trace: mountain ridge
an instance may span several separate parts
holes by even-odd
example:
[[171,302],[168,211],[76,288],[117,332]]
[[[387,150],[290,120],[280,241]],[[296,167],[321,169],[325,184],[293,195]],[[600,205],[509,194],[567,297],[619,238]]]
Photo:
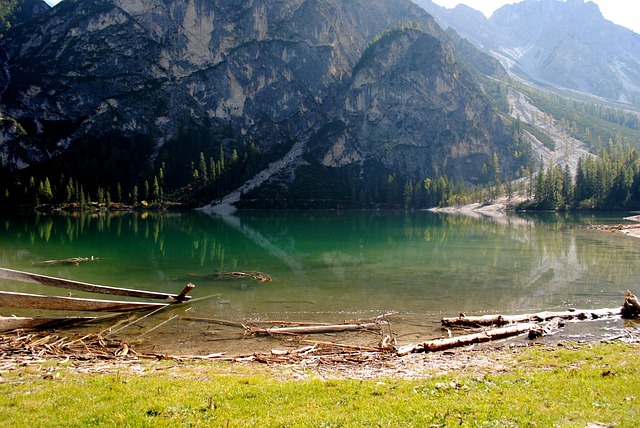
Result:
[[[326,174],[355,174],[360,188],[366,175],[420,181],[428,175],[450,175],[455,179],[481,183],[491,178],[481,171],[498,154],[503,163],[502,174],[514,174],[528,159],[514,156],[511,120],[495,110],[481,85],[476,65],[497,76],[504,75],[498,64],[443,31],[429,15],[409,1],[305,0],[236,2],[232,1],[191,0],[187,2],[146,0],[67,0],[50,11],[10,31],[0,44],[3,60],[0,68],[8,72],[0,88],[0,114],[13,120],[2,122],[0,137],[0,155],[5,171],[27,170],[86,182],[88,187],[138,189],[160,177],[167,192],[186,192],[197,184],[200,193],[193,200],[219,198],[283,156],[298,143],[307,141],[291,172],[275,174],[261,187],[284,188],[303,175],[298,168],[312,168],[318,181]],[[372,189],[367,203],[381,202]],[[345,188],[342,201],[353,192]]]
[[489,19],[477,11],[461,6],[451,9],[442,8],[429,0],[413,0],[446,27],[450,26],[481,49],[501,60],[502,64],[514,74],[531,82],[586,93],[638,108],[640,104],[640,35],[606,20],[595,3],[578,0],[564,1],[554,0],[527,0],[497,9]]

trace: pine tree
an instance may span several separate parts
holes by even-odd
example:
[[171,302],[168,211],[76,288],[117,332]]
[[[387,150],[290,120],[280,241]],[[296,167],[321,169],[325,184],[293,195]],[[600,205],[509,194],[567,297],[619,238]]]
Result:
[[138,202],[138,187],[136,186],[134,186],[132,192],[131,200],[131,204],[135,207],[137,206]]
[[220,143],[219,154],[219,175],[221,175],[221,173],[225,171],[225,155],[223,146]]
[[413,202],[414,195],[414,191],[413,184],[411,180],[408,180],[405,185],[404,192],[404,205],[405,209],[409,209],[409,208],[413,207],[414,201]]
[[75,189],[73,178],[70,178],[66,187],[65,198],[65,202],[69,203],[73,201],[76,194],[77,193]]
[[53,197],[53,195],[50,182],[48,177],[46,177],[44,181],[39,183],[38,192],[38,198],[43,201],[46,202],[50,202]]
[[158,178],[156,175],[154,178],[152,198],[153,202],[161,202],[161,189]]
[[201,181],[204,183],[208,183],[208,177],[207,164],[205,158],[204,152],[200,152],[199,159],[199,169]]

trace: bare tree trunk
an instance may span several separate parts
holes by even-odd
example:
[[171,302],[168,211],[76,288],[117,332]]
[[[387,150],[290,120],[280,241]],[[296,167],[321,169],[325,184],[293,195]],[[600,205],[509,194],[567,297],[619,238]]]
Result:
[[623,308],[607,308],[594,310],[584,309],[572,309],[567,311],[555,312],[542,312],[533,314],[511,315],[466,316],[462,314],[458,317],[442,319],[442,325],[450,327],[472,327],[496,325],[504,325],[523,322],[541,322],[550,320],[555,318],[584,320],[593,319],[608,318],[621,315]]
[[259,335],[292,334],[304,334],[323,333],[366,330],[379,330],[382,324],[369,322],[367,323],[339,324],[331,325],[296,326],[292,327],[272,327],[266,328],[246,327],[247,332],[252,334]]
[[404,346],[397,348],[397,355],[406,355],[411,353],[440,351],[463,346],[490,341],[523,334],[536,327],[535,323],[522,323],[504,327],[492,329],[478,333],[464,335],[453,337],[429,340],[421,343]]

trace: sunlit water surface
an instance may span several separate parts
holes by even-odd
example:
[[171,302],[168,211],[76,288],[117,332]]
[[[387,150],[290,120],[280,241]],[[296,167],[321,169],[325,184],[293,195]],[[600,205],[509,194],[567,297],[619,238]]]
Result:
[[[465,314],[519,313],[576,308],[619,307],[626,289],[640,292],[640,239],[586,229],[586,224],[620,222],[620,216],[573,216],[553,214],[491,218],[422,212],[328,211],[283,212],[241,211],[228,216],[195,212],[92,215],[43,215],[0,219],[0,266],[104,285],[178,293],[188,282],[197,285],[192,294],[195,302],[169,308],[133,324],[110,322],[75,329],[96,332],[111,326],[114,335],[134,342],[139,349],[183,353],[246,352],[300,345],[296,340],[246,337],[241,329],[184,318],[205,318],[244,323],[260,320],[338,322],[389,315],[391,333],[403,344],[440,336],[440,318]],[[628,325],[619,320],[581,326],[580,336],[617,335]],[[2,290],[67,296],[68,290],[0,280]],[[345,335],[324,335],[315,339],[375,345],[381,338],[368,332]],[[227,271],[262,272],[274,278],[269,282],[218,275]],[[42,261],[94,256],[95,260],[74,265],[46,265]],[[2,315],[25,315],[24,310],[0,308]]]

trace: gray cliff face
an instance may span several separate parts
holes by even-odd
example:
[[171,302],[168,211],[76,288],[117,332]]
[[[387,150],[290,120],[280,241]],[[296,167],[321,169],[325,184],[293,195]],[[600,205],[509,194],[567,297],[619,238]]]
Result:
[[391,169],[403,171],[414,178],[444,175],[462,177],[474,181],[478,179],[483,164],[489,162],[493,152],[503,153],[504,144],[495,146],[486,143],[490,139],[507,143],[508,137],[503,132],[499,119],[483,98],[479,96],[466,70],[457,64],[452,52],[438,39],[417,30],[393,31],[367,52],[357,68],[346,95],[342,116],[346,125],[342,133],[331,137],[331,143],[321,160],[324,165],[335,167],[374,158]]
[[[282,148],[316,135],[310,151],[319,164],[336,168],[374,158],[405,176],[445,173],[471,180],[491,153],[503,153],[509,141],[505,128],[474,82],[466,64],[479,53],[462,52],[425,12],[406,0],[187,0],[68,0],[12,31],[0,42],[0,114],[6,118],[0,129],[0,157],[5,168],[21,168],[58,156],[79,140],[94,139],[97,144],[108,144],[108,135],[149,137],[158,148],[185,130],[225,129],[245,141],[255,141],[265,153],[282,152]],[[338,120],[346,126],[343,133],[323,139],[322,129]],[[400,23],[411,23],[412,29],[389,31]]]

